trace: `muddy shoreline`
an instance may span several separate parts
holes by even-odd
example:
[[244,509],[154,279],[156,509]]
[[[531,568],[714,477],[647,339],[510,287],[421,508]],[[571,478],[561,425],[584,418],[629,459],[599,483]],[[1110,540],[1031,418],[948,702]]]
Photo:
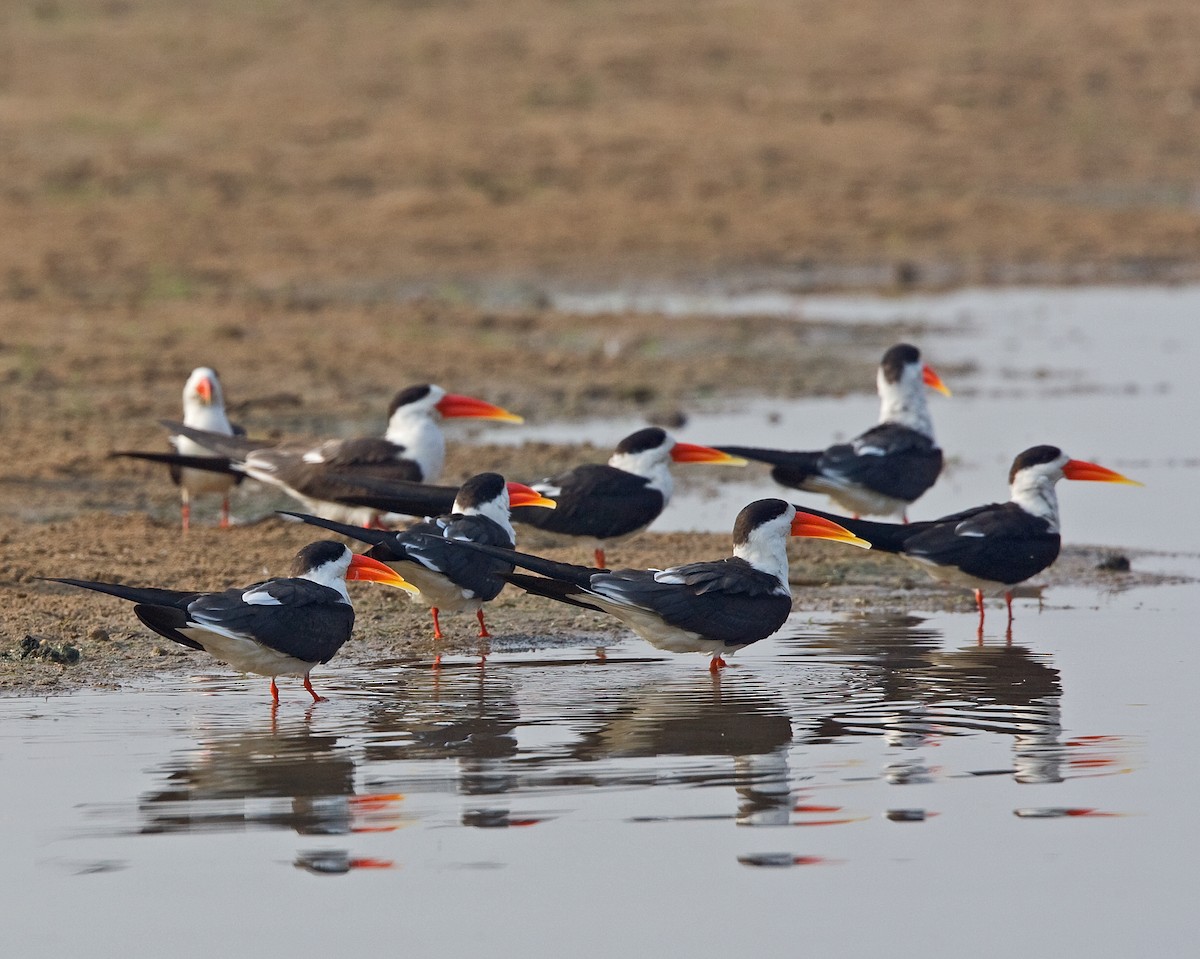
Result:
[[[157,677],[228,671],[225,666],[155,636],[137,622],[126,603],[38,580],[39,575],[66,575],[150,584],[172,583],[186,588],[217,589],[284,572],[289,552],[313,538],[302,526],[271,520],[229,530],[196,529],[183,540],[177,528],[138,516],[86,513],[69,523],[0,524],[5,603],[0,619],[0,694],[42,695],[82,688],[115,688]],[[971,611],[974,600],[965,592],[943,589],[899,560],[829,544],[792,543],[791,577],[797,611],[825,615],[834,612],[872,616],[942,610]],[[505,650],[617,644],[633,635],[613,620],[507,590],[487,608],[493,660],[502,660]],[[430,661],[435,651],[427,610],[397,591],[360,584],[351,588],[357,614],[355,636],[334,661],[316,673],[381,661]],[[1035,597],[1046,586],[1070,584],[1103,592],[1167,582],[1168,578],[1139,572],[1136,554],[1132,570],[1110,570],[1116,550],[1068,545],[1056,565],[1018,594]],[[717,534],[647,533],[620,549],[621,565],[648,566],[727,555],[729,538]],[[447,655],[472,655],[481,650],[472,616],[444,615],[445,640],[437,646]],[[523,545],[542,554],[574,563],[582,560],[578,550],[538,546],[536,535],[527,535]],[[1036,615],[1037,605],[1019,600],[1018,618]],[[688,666],[703,667],[700,657],[685,657]],[[1003,616],[1002,605],[992,603],[992,618]],[[87,540],[77,537],[80,527],[88,530]]]
[[[40,2],[0,13],[8,56],[0,67],[0,223],[0,425],[6,457],[0,468],[0,685],[7,693],[116,683],[194,664],[134,628],[122,604],[37,583],[32,577],[62,575],[215,588],[280,573],[307,534],[270,519],[223,534],[211,529],[213,504],[201,504],[195,534],[178,536],[178,497],[159,468],[109,457],[113,449],[164,449],[160,418],[178,418],[181,383],[200,364],[219,369],[234,416],[264,440],[378,433],[394,392],[422,381],[489,398],[537,422],[619,416],[665,424],[696,443],[687,418],[698,406],[745,395],[787,399],[870,392],[879,355],[897,340],[921,341],[921,326],[611,314],[582,318],[553,308],[558,292],[645,288],[904,291],[983,283],[1181,282],[1200,276],[1194,144],[1200,141],[1200,77],[1189,38],[1200,32],[1200,6],[1184,0],[1012,2],[999,11],[964,0],[842,4],[780,2],[551,4],[375,3],[255,5]],[[902,565],[823,553],[814,568],[797,555],[800,609],[869,608],[968,607],[969,598],[933,591]],[[503,445],[478,432],[450,449],[444,483],[490,467],[525,481],[609,453],[588,443]],[[358,636],[344,657],[427,656],[425,615],[402,598],[362,589]],[[603,620],[505,597],[494,609],[499,636],[603,635]],[[726,537],[648,534],[614,557],[627,565],[659,565],[726,553]],[[1045,581],[1108,585],[1139,578],[1093,571],[1093,554],[1070,547]],[[76,666],[19,657],[27,637],[83,652]],[[234,506],[242,523],[261,520],[282,502],[249,489]],[[971,371],[938,366],[949,383]]]

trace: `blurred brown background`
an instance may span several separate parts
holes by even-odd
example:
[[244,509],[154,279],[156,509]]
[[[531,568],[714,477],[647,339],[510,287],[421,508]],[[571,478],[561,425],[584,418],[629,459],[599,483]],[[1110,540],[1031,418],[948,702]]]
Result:
[[477,275],[588,278],[793,264],[907,263],[913,280],[948,263],[962,280],[988,279],[990,271],[1024,263],[1030,275],[1072,264],[1158,269],[1196,260],[1200,231],[1200,7],[1194,0],[509,0],[499,3],[468,0],[22,0],[0,11],[0,296],[20,300],[59,297],[100,303],[240,296],[298,284],[341,285]]

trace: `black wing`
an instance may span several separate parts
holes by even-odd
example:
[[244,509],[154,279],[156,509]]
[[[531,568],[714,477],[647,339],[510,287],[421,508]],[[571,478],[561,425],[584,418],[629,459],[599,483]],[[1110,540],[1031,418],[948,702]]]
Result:
[[240,460],[250,453],[257,450],[269,448],[276,445],[270,441],[248,439],[240,428],[235,428],[235,435],[230,435],[195,429],[180,422],[165,419],[158,421],[173,434],[186,436],[214,452],[234,460]]
[[647,570],[617,570],[610,573],[598,573],[592,579],[591,593],[653,611],[670,625],[733,646],[745,645],[769,636],[782,626],[792,608],[792,598],[776,577],[758,570],[739,558],[729,558],[721,561],[693,563],[661,571]]
[[384,550],[390,551],[395,558],[417,563],[444,576],[456,585],[471,591],[478,598],[489,601],[499,594],[505,583],[504,575],[513,571],[513,562],[458,547],[461,542],[468,542],[511,549],[512,541],[504,529],[487,517],[453,514],[434,521],[423,523],[396,534],[394,539],[368,552],[375,558],[388,561],[389,557],[382,555]]
[[658,517],[665,505],[661,493],[649,487],[649,481],[644,478],[604,464],[586,464],[530,485],[558,503],[557,508],[550,510],[534,507],[519,507],[512,511],[513,520],[552,532],[603,539],[624,535],[639,530]]
[[[204,628],[215,628],[254,640],[262,645],[305,662],[327,663],[350,637],[354,620],[354,610],[335,590],[303,578],[286,578],[268,581],[248,587],[201,595],[188,604],[187,611],[191,624]],[[254,602],[255,597],[276,602]]]
[[[405,447],[380,437],[360,437],[350,439],[330,440],[304,450],[303,454],[306,459],[317,459],[334,469],[353,467],[392,465],[398,462],[409,463],[409,470],[420,471],[412,461],[404,459]],[[299,448],[288,451],[299,452]],[[411,477],[419,482],[419,477]]]
[[834,445],[822,452],[817,463],[817,473],[838,477],[884,495],[911,502],[916,500],[934,484],[942,468],[944,455],[931,438],[898,424],[885,423],[872,428],[848,444]]
[[981,507],[935,521],[906,541],[903,552],[907,555],[941,565],[953,566],[974,577],[1006,584],[1015,584],[1031,577],[1047,567],[1057,558],[1061,543],[1060,534],[1050,531],[1046,520],[1030,514],[1013,502]]

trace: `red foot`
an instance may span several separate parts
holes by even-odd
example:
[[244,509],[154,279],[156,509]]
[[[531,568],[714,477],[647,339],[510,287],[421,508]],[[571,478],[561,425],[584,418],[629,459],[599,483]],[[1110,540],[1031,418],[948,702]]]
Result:
[[311,695],[314,702],[321,702],[326,701],[326,699],[318,695],[313,688],[308,674],[305,674],[303,686]]
[[482,608],[477,611],[477,618],[480,626],[480,630],[478,634],[478,638],[490,638],[491,635],[486,626],[484,619],[484,614]]
[[229,504],[228,498],[227,497],[223,499],[220,523],[220,528],[224,529],[228,529],[230,525]]
[[594,552],[595,561],[598,568],[607,569],[605,549],[597,548]]
[[439,617],[439,611],[437,607],[432,607],[431,611],[434,627],[434,640],[440,640],[444,638],[444,636],[440,628]]
[[278,707],[279,701],[279,692],[274,677],[272,677],[270,683],[270,690],[273,704]]
[[190,505],[185,501],[181,506],[181,523],[183,532],[187,532],[190,527]]
[[720,655],[712,658],[709,669],[711,673],[716,674],[722,669],[726,668],[728,664],[726,662]]

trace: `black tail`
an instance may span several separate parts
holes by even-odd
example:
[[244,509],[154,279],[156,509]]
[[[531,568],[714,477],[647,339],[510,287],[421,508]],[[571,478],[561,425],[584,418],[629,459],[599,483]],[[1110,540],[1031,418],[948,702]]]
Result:
[[323,528],[360,541],[374,545],[379,544],[394,536],[391,531],[373,529],[337,522],[309,514],[284,510],[278,510],[278,514],[296,518],[307,524]]
[[602,608],[581,598],[587,594],[581,592],[578,586],[555,579],[528,575],[519,573],[510,573],[502,576],[505,580],[530,594],[541,596],[582,608],[603,612]]
[[503,548],[460,540],[448,540],[453,544],[485,554],[566,584],[582,587],[590,587],[591,577],[600,570],[590,567],[561,563],[537,556]]
[[773,465],[772,477],[783,485],[798,486],[808,477],[818,472],[818,464],[821,453],[817,451],[790,451],[738,446],[722,446],[718,449],[729,454]]
[[436,516],[451,513],[459,488],[401,481],[381,482],[365,477],[354,477],[351,481],[356,488],[353,492],[344,492],[337,497],[337,501],[347,505],[363,507],[412,516]]
[[885,552],[897,553],[902,551],[907,539],[929,527],[929,523],[896,524],[857,519],[822,511],[806,505],[797,505],[796,509],[837,523],[854,534],[870,543],[873,549]]
[[155,632],[175,642],[190,648],[203,650],[202,644],[178,631],[188,625],[186,609],[189,603],[200,594],[148,587],[132,587],[116,584],[65,578],[42,578],[48,581],[84,588],[135,602],[134,612],[142,623]]
[[174,453],[124,450],[110,452],[110,457],[125,457],[166,464],[173,466],[190,468],[221,473],[238,473],[227,457],[218,455],[210,456],[193,456]]
[[134,587],[118,584],[67,578],[47,578],[43,579],[99,592],[136,603],[163,606],[183,607],[195,597],[198,593],[147,587]]

